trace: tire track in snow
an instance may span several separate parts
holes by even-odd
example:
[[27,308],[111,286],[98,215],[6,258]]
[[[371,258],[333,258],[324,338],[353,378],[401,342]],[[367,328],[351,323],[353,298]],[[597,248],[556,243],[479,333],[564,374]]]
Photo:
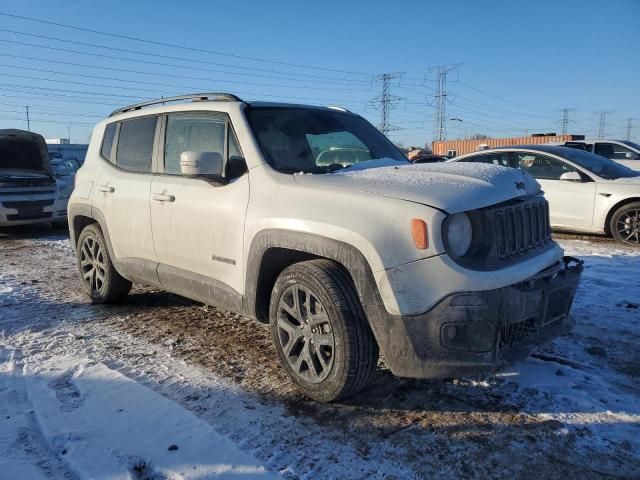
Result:
[[[0,410],[2,414],[1,420],[3,427],[0,436],[0,475],[4,478],[38,478],[75,480],[79,477],[70,469],[63,458],[64,452],[57,450],[47,442],[34,413],[33,406],[28,396],[22,370],[19,366],[19,352],[9,346],[0,344],[0,405],[5,405]],[[30,466],[36,466],[35,472]]]

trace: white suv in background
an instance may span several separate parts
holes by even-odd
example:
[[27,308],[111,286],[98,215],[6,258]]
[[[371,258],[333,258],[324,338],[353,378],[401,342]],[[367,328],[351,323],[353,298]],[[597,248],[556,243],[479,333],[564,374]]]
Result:
[[562,146],[579,149],[591,152],[617,162],[635,170],[640,171],[640,145],[631,141],[623,140],[595,139],[597,140],[577,140],[565,142]]
[[85,163],[78,172],[68,211],[71,236],[77,252],[77,265],[85,290],[96,303],[124,300],[133,282],[148,284],[269,323],[279,359],[291,379],[305,395],[320,401],[338,400],[365,388],[375,370],[380,349],[393,374],[406,377],[442,378],[493,371],[527,355],[534,347],[567,331],[575,322],[568,314],[582,269],[582,261],[564,257],[562,249],[551,239],[547,203],[534,179],[518,170],[490,165],[441,164],[412,166],[398,149],[365,119],[344,109],[242,101],[231,94],[197,94],[143,103],[118,110],[94,128]]

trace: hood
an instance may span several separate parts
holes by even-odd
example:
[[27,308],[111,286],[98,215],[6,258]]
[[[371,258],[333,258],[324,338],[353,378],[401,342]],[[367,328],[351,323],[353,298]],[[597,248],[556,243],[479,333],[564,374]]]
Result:
[[428,205],[452,214],[493,205],[515,198],[540,193],[540,186],[532,176],[522,170],[487,164],[471,163],[408,164],[388,159],[363,162],[331,174],[314,175],[304,174],[294,176],[295,181],[303,185],[352,190],[381,195]]
[[15,177],[46,176],[51,177],[51,171],[49,161],[49,155],[44,138],[41,135],[26,131],[11,129],[0,130],[0,176],[5,177]]
[[605,180],[600,183],[604,183],[614,185],[633,185],[640,186],[640,175],[639,175],[635,177],[626,177],[620,178],[613,180]]

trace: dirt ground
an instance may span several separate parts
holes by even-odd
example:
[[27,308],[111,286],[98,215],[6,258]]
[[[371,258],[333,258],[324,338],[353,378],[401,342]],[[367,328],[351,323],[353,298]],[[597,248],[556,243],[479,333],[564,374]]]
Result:
[[[363,392],[343,403],[326,405],[303,399],[291,386],[277,362],[267,326],[221,310],[149,288],[135,286],[125,305],[116,306],[91,306],[82,293],[76,273],[73,252],[62,231],[34,228],[0,232],[0,285],[22,292],[19,299],[0,306],[0,341],[21,348],[25,358],[73,351],[100,361],[181,404],[210,423],[276,471],[290,478],[431,478],[437,474],[444,478],[640,478],[640,444],[627,439],[640,433],[638,412],[621,405],[640,400],[638,384],[640,309],[630,345],[632,362],[605,338],[598,338],[594,331],[573,333],[562,341],[580,345],[584,358],[563,354],[563,343],[546,346],[529,361],[531,368],[551,369],[568,388],[587,393],[603,354],[607,357],[606,380],[620,390],[621,406],[609,405],[613,418],[592,403],[584,408],[559,396],[556,390],[513,382],[508,375],[432,382],[394,378],[381,361],[373,383]],[[558,235],[560,241],[616,246],[607,238]],[[621,432],[610,435],[607,417]],[[632,307],[621,307],[621,315],[633,315]]]

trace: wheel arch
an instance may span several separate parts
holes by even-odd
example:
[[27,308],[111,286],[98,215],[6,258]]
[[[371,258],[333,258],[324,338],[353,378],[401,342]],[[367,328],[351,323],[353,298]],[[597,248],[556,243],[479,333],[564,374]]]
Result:
[[608,236],[612,236],[612,233],[610,225],[613,216],[617,210],[626,205],[630,203],[640,202],[640,197],[630,197],[622,200],[613,205],[609,210],[605,218],[605,222],[604,226],[605,234]]
[[363,306],[374,303],[382,304],[370,266],[363,254],[356,248],[346,243],[313,234],[273,229],[262,231],[254,237],[249,251],[246,274],[244,308],[248,315],[262,322],[268,322],[268,313],[271,291],[279,274],[288,266],[301,261],[319,258],[324,258],[335,261],[345,268],[353,281],[360,300]]
[[123,269],[118,260],[115,256],[103,213],[98,209],[85,204],[75,204],[68,207],[68,214],[70,229],[70,236],[74,249],[77,248],[77,242],[81,232],[86,226],[93,223],[98,224],[104,237],[109,255],[116,271],[125,278],[130,279],[124,274]]

